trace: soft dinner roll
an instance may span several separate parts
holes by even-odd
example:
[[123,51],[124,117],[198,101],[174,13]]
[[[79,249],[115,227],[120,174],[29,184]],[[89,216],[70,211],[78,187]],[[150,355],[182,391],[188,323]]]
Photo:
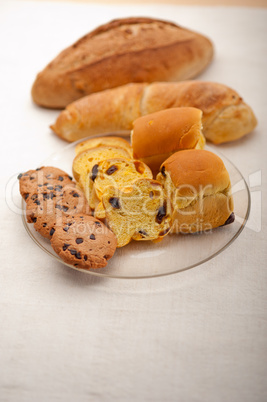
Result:
[[157,180],[163,184],[167,196],[171,203],[173,211],[172,218],[173,220],[172,233],[191,233],[205,231],[221,226],[234,220],[230,178],[222,160],[212,152],[204,150],[184,150],[174,154],[162,164],[160,173],[157,176]]
[[164,110],[138,118],[134,121],[131,140],[133,151],[133,157],[142,161],[148,165],[154,173],[158,173],[161,163],[174,153],[182,149],[203,148],[205,144],[205,140],[202,131],[202,111],[196,108],[186,107],[184,108],[173,108]]
[[76,155],[88,149],[94,148],[102,146],[113,146],[122,148],[129,152],[128,153],[132,158],[132,148],[128,141],[126,139],[116,136],[104,136],[102,137],[90,138],[86,140],[81,142],[77,145],[76,144],[75,151]]

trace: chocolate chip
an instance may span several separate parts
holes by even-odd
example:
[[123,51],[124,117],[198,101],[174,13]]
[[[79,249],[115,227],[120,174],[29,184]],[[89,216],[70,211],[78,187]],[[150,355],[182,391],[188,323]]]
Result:
[[165,235],[169,232],[170,228],[166,229],[165,230],[160,232],[159,235],[159,237],[161,237]]
[[41,168],[37,168],[36,171],[42,170],[41,169]]
[[84,260],[87,261],[87,255],[84,255]]
[[156,217],[156,221],[157,223],[161,224],[163,219],[166,215],[166,203],[164,203],[158,210],[157,216]]
[[74,179],[70,176],[67,177],[71,180],[72,180]]
[[106,260],[110,258],[108,255],[104,255],[104,259],[106,259]]
[[47,187],[48,190],[53,190],[54,188],[54,187],[50,185],[48,186]]
[[30,177],[30,180],[34,180],[35,178],[34,177]]
[[139,234],[140,234],[145,237],[146,236],[148,236],[147,232],[143,230],[139,230]]
[[33,194],[31,197],[32,200],[36,200],[38,197],[38,195],[37,194]]
[[56,185],[55,188],[56,191],[61,191],[63,187],[60,185]]
[[35,204],[39,206],[40,204],[40,202],[37,198],[34,202]]
[[77,259],[81,259],[81,255],[80,252],[76,252],[75,256]]
[[66,226],[62,229],[66,232],[69,230],[69,226]]
[[47,225],[47,223],[43,223],[43,227],[46,227]]
[[46,177],[48,180],[51,176],[51,174],[47,174]]
[[91,240],[95,240],[95,235],[93,234],[91,234],[90,237]]
[[63,208],[62,206],[63,212],[67,212],[69,208],[67,206],[63,206]]
[[34,224],[37,220],[37,219],[36,217],[32,219],[32,220]]
[[93,182],[96,178],[98,173],[98,166],[99,165],[95,164],[92,169],[91,174],[91,179]]
[[76,191],[74,194],[73,192],[73,197],[80,197],[80,196]]
[[77,251],[76,249],[69,249],[69,250],[71,254],[72,255],[76,255]]
[[223,226],[233,223],[235,220],[235,215],[233,211],[228,218],[222,226]]
[[152,191],[150,191],[149,196],[152,200],[154,196],[154,192]]
[[119,209],[121,208],[119,200],[120,199],[116,197],[112,197],[109,200],[109,202],[112,206],[114,208]]
[[53,229],[52,227],[49,234],[51,235],[49,236],[53,236],[53,235],[55,231],[54,227]]
[[18,181],[19,180],[22,178],[23,174],[21,172],[17,177]]
[[63,177],[61,176],[59,176],[58,179],[59,181],[63,181]]
[[108,241],[108,244],[110,244],[110,241]]
[[29,195],[29,193],[26,193],[24,196],[25,201],[28,199]]
[[95,223],[97,226],[101,226],[101,223],[97,221],[95,221]]
[[166,177],[165,168],[165,166],[162,166],[161,171],[162,175],[165,177]]
[[70,245],[71,244],[64,243],[63,248],[62,247],[63,251],[64,251],[68,250],[67,249]]
[[115,165],[110,166],[106,171],[107,176],[108,175],[112,175],[114,172],[118,170],[118,167]]
[[43,185],[42,184],[38,184],[38,187],[42,187]]
[[56,209],[62,210],[62,209],[61,205],[57,204],[55,206]]
[[81,238],[76,238],[76,243],[79,244],[83,243],[83,239]]

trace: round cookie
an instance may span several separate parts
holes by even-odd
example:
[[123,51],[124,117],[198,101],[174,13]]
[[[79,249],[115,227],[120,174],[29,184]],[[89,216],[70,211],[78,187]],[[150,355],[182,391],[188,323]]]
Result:
[[90,209],[87,201],[81,190],[76,188],[72,185],[68,186],[65,186],[63,193],[57,194],[52,192],[48,193],[32,195],[27,203],[27,209],[26,207],[28,221],[33,222],[35,230],[45,237],[50,239],[53,234],[53,229],[55,225],[62,225],[63,218],[66,216],[78,214],[90,214]]
[[39,191],[51,191],[52,185],[56,186],[56,191],[60,192],[66,184],[70,184],[73,183],[71,177],[65,172],[60,169],[53,167],[42,167],[35,170],[30,170],[24,173],[19,174],[18,176],[20,187],[20,192],[25,201],[27,201],[30,195],[35,193]]
[[55,226],[55,231],[51,239],[51,244],[56,253],[67,263],[73,265],[78,268],[88,269],[93,268],[101,268],[106,266],[108,261],[113,255],[116,249],[117,242],[114,234],[101,222],[92,216],[84,215],[75,215],[71,217],[66,217],[63,226]]

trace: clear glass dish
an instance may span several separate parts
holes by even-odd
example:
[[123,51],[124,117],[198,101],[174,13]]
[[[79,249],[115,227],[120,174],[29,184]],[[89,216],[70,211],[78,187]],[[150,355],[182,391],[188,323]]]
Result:
[[[181,272],[197,266],[217,256],[229,246],[239,236],[246,224],[250,210],[250,195],[248,187],[245,180],[240,172],[226,157],[219,153],[216,149],[206,146],[206,149],[210,150],[218,155],[223,161],[230,175],[234,202],[235,222],[226,226],[214,229],[208,233],[192,234],[167,235],[160,243],[154,243],[150,241],[133,241],[125,247],[117,249],[114,255],[105,268],[85,270],[78,269],[62,261],[54,251],[51,246],[49,240],[42,237],[34,228],[32,224],[27,223],[25,213],[25,203],[23,200],[23,208],[24,212],[22,217],[25,228],[30,237],[40,248],[54,259],[71,268],[93,275],[106,277],[132,279],[157,277]],[[75,146],[80,142],[86,139],[81,140],[70,144],[60,151],[53,154],[40,164],[40,166],[55,166],[72,175],[72,162],[75,155]],[[120,136],[120,133],[112,133],[104,135],[115,135]]]

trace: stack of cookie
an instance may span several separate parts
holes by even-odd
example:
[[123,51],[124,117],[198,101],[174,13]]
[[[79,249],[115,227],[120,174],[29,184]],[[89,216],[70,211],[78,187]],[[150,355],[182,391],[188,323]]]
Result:
[[54,167],[42,167],[35,170],[31,170],[18,176],[20,184],[20,192],[26,203],[26,213],[27,221],[34,224],[34,228],[44,237],[50,239],[52,246],[64,261],[77,267],[85,269],[103,267],[107,264],[107,260],[113,256],[116,248],[116,239],[113,233],[101,222],[90,215],[90,209],[87,201],[83,193],[75,184],[70,176],[63,171]]

